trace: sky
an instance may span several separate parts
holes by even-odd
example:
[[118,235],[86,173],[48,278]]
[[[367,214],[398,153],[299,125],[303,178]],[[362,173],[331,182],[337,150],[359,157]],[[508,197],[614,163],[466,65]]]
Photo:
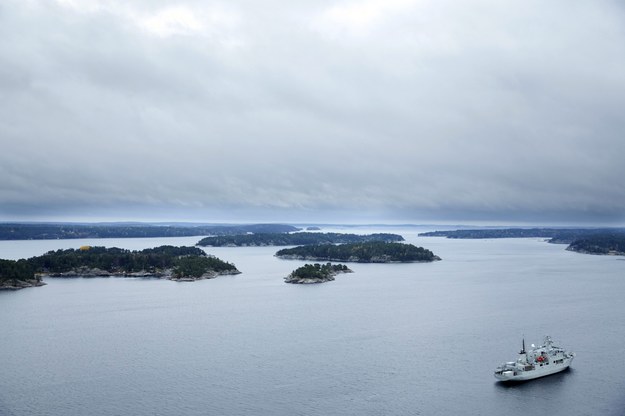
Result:
[[410,0],[316,1],[4,0],[0,3],[0,221],[138,221],[404,223],[455,222],[625,225],[625,6],[621,0],[534,0]]

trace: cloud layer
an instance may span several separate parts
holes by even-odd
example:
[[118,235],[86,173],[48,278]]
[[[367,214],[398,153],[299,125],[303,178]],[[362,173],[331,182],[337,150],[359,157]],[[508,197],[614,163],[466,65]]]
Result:
[[518,1],[380,0],[336,2],[156,1],[7,0],[0,9],[0,219],[73,217],[150,218],[229,220],[245,217],[270,220],[374,218],[403,221],[476,219],[606,223],[625,221],[625,117],[625,10],[617,1]]

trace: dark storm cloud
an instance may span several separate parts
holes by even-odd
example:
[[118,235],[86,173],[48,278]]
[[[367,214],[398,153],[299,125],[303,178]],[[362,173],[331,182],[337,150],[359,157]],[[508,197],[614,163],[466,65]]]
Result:
[[495,2],[475,0],[469,2],[390,0],[297,3],[217,2],[9,1],[0,6],[0,216],[9,218],[69,215],[166,216],[175,212],[210,219],[233,215],[297,217],[347,216],[351,212],[399,220],[440,219],[490,219],[610,222],[623,220],[625,132],[625,18],[622,7],[613,2]]

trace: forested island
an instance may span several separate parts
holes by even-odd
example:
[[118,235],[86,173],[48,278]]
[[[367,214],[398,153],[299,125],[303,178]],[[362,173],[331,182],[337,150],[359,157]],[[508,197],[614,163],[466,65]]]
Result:
[[196,245],[218,247],[227,246],[283,246],[300,245],[323,244],[341,244],[374,241],[391,242],[404,241],[403,237],[395,234],[381,233],[365,235],[334,233],[295,232],[297,233],[262,233],[234,235],[206,237],[199,241]]
[[284,259],[291,259],[321,261],[331,261],[373,263],[410,262],[431,262],[441,259],[429,250],[422,247],[418,247],[411,244],[379,242],[366,242],[362,243],[354,243],[337,245],[327,244],[322,244],[301,246],[279,250],[276,254],[277,257]]
[[316,263],[314,264],[307,264],[295,270],[285,278],[285,283],[304,284],[322,283],[335,280],[334,276],[340,273],[352,273],[353,271],[343,264],[338,264],[334,265],[329,263],[323,265]]
[[44,223],[23,224],[13,223],[0,223],[0,240],[32,240],[55,239],[102,238],[134,238],[157,237],[174,237],[220,235],[230,235],[250,233],[285,233],[298,231],[299,228],[283,224],[216,225],[170,225],[137,223],[125,224],[80,224],[64,223],[60,224]]
[[110,276],[123,277],[154,277],[180,281],[190,281],[215,277],[219,275],[240,273],[234,265],[208,255],[202,250],[196,247],[184,247],[164,246],[136,251],[114,248],[84,246],[78,249],[70,249],[51,251],[43,255],[17,261],[9,260],[0,260],[0,289],[19,289],[25,287],[42,285],[41,276],[58,277],[106,277]]
[[609,233],[607,234],[597,234],[573,241],[567,248],[567,250],[588,254],[615,255],[625,255],[625,233]]
[[422,233],[418,236],[437,237],[445,237],[455,239],[482,239],[505,238],[547,238],[549,243],[566,244],[570,244],[574,241],[585,237],[600,234],[625,234],[625,228],[505,228],[501,229],[491,228],[486,229],[464,229],[448,231],[437,231]]

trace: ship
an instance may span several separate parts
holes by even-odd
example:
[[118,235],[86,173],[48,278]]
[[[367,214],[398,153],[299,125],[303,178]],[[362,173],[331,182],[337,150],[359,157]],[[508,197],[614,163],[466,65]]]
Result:
[[568,352],[562,348],[554,345],[553,341],[550,336],[545,336],[543,344],[537,347],[532,344],[530,349],[526,350],[524,337],[522,343],[522,348],[516,361],[504,363],[495,369],[494,374],[495,378],[501,381],[524,381],[546,376],[560,372],[569,368],[575,355],[575,352]]

